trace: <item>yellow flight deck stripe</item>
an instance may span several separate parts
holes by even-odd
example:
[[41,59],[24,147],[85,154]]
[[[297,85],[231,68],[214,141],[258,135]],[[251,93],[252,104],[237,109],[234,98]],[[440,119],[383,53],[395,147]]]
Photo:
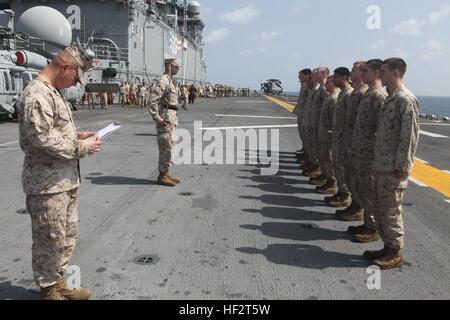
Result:
[[266,95],[262,95],[266,98],[280,105],[290,111],[292,111],[294,108],[295,107],[289,104],[274,98]]
[[[450,197],[450,174],[435,168],[420,161],[416,160],[411,176],[417,180],[425,184],[431,188],[441,193],[447,197]],[[266,98],[280,105],[290,111],[294,110],[294,106],[269,96],[263,95]]]
[[416,160],[414,166],[411,176],[416,179],[448,197],[450,197],[450,174],[440,170],[421,162]]

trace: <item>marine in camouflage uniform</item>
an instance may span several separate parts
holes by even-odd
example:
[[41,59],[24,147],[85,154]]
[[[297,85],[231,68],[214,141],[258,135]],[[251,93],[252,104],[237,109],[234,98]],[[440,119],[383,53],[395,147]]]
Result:
[[146,98],[148,91],[144,81],[139,87],[138,91],[139,95],[139,109],[144,109],[146,105]]
[[179,95],[178,88],[171,77],[177,73],[180,66],[176,59],[165,59],[166,72],[162,77],[155,87],[150,96],[150,113],[156,122],[157,134],[157,139],[159,150],[159,164],[158,166],[160,174],[158,178],[158,184],[168,186],[174,186],[181,181],[171,176],[168,172],[172,165],[173,160],[178,139],[177,133],[178,121],[177,113],[179,101]]
[[403,264],[402,255],[402,249],[404,245],[404,229],[402,215],[402,204],[404,193],[407,187],[409,174],[413,171],[414,157],[417,148],[419,137],[419,104],[417,99],[404,85],[402,79],[406,71],[406,64],[401,58],[392,58],[384,61],[381,70],[383,84],[387,86],[389,94],[381,108],[375,143],[375,153],[373,165],[373,171],[375,182],[375,218],[380,236],[384,244],[384,249],[374,252],[366,251],[363,256],[371,260],[382,269],[388,269],[398,267]]
[[[337,89],[334,85],[327,82],[327,90],[329,94],[322,107],[320,114],[318,132],[319,146],[319,163],[324,180],[318,182],[318,184],[322,184],[322,186],[316,188],[316,191],[322,194],[336,193],[336,180],[332,164],[332,135],[331,137],[334,110],[338,97],[338,93]],[[333,82],[333,77],[329,77],[328,81]]]
[[375,184],[372,172],[372,168],[374,157],[376,132],[379,113],[387,96],[386,90],[381,86],[381,82],[379,82],[369,88],[361,99],[353,132],[352,144],[350,149],[350,153],[352,160],[352,198],[364,209],[363,218],[364,224],[358,228],[353,229],[349,229],[349,231],[356,234],[355,239],[358,242],[368,242],[375,241],[379,238],[374,216],[374,204]]
[[[26,194],[26,206],[31,218],[32,234],[32,266],[35,283],[41,288],[41,299],[63,300],[68,299],[88,299],[91,293],[85,289],[76,290],[68,288],[64,283],[63,273],[67,268],[76,243],[78,230],[78,188],[81,182],[79,164],[79,159],[91,153],[92,143],[99,144],[86,139],[96,133],[77,133],[70,109],[65,98],[49,81],[61,85],[61,75],[64,71],[64,81],[76,79],[83,85],[83,73],[92,67],[91,61],[81,48],[72,45],[59,54],[27,87],[22,94],[18,104],[19,116],[20,147],[25,154],[23,166],[22,179],[23,190]],[[67,65],[76,70],[78,77],[68,75]]]
[[302,168],[304,172],[312,169],[315,165],[313,161],[312,154],[312,148],[311,144],[315,142],[312,141],[311,124],[311,119],[312,109],[314,106],[314,101],[315,95],[318,90],[320,86],[317,82],[316,76],[314,75],[315,69],[313,72],[312,79],[310,85],[313,88],[309,89],[308,96],[304,105],[302,116],[301,125],[303,128],[304,137],[303,135],[303,145],[305,152],[308,155],[308,159],[306,163]]
[[314,165],[312,167],[310,170],[305,170],[303,173],[311,178],[309,183],[317,183],[313,178],[322,178],[319,163],[318,156],[319,158],[320,141],[318,138],[318,129],[321,109],[328,95],[325,84],[329,74],[328,68],[322,67],[317,70],[318,75],[317,75],[320,85],[317,91],[314,96],[309,120],[310,124],[309,128],[310,142],[310,159]]
[[[341,202],[341,199],[347,199],[349,196],[349,191],[345,177],[345,163],[347,148],[344,138],[345,115],[348,107],[350,95],[353,91],[353,89],[350,85],[346,85],[339,93],[337,103],[334,110],[332,129],[332,156],[333,168],[337,182],[338,192],[332,197],[325,198],[325,201],[330,205],[334,205],[335,202]],[[335,80],[336,78],[336,69],[335,71]]]

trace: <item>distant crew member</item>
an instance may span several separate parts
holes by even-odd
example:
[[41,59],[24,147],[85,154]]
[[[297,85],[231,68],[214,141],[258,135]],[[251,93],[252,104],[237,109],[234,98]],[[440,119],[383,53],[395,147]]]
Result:
[[137,88],[134,82],[133,82],[130,88],[131,99],[131,103],[134,105],[138,104],[137,103]]
[[403,79],[407,69],[405,61],[400,58],[391,58],[384,61],[381,68],[382,82],[387,86],[389,94],[385,101],[380,113],[375,144],[375,155],[373,165],[376,191],[375,210],[375,218],[380,236],[384,244],[384,248],[378,251],[366,251],[363,256],[371,260],[382,269],[388,269],[403,266],[402,249],[404,245],[404,228],[402,216],[402,204],[404,193],[407,187],[409,175],[412,171],[414,163],[414,156],[417,148],[419,136],[419,104],[417,98],[404,86]]
[[195,99],[197,91],[197,90],[194,84],[192,84],[189,89],[189,104],[193,104],[195,103]]
[[177,114],[179,99],[177,88],[172,77],[177,74],[180,66],[179,62],[175,59],[165,59],[165,73],[155,87],[150,96],[150,113],[156,123],[157,133],[157,139],[159,150],[159,163],[158,168],[160,172],[157,183],[166,186],[175,186],[180,180],[169,175],[169,169],[171,168],[178,139],[177,135],[178,119]]
[[146,107],[147,103],[146,99],[148,91],[144,80],[139,87],[138,91],[139,95],[139,109],[143,109]]
[[120,88],[120,103],[121,107],[124,107],[124,103],[125,105],[127,101],[126,94],[126,86],[125,82],[122,82]]
[[65,284],[63,275],[67,268],[76,243],[78,231],[78,189],[80,181],[79,159],[99,151],[100,142],[90,138],[96,134],[91,132],[77,133],[71,110],[60,90],[76,85],[78,81],[84,86],[83,73],[93,66],[86,53],[79,46],[71,45],[57,55],[25,89],[19,101],[19,120],[20,146],[25,155],[22,176],[22,183],[26,196],[26,206],[31,218],[32,238],[32,265],[34,280],[40,288],[40,298],[44,300],[88,300],[91,294],[88,289],[72,289]]
[[126,104],[129,105],[130,105],[130,86],[128,82],[126,82],[125,85],[125,90]]
[[[101,93],[101,108],[107,110],[108,108],[108,93],[105,91]],[[106,81],[102,80],[102,84],[105,84],[105,82]]]
[[[95,94],[92,92],[88,92],[87,95],[88,104],[88,108],[89,110],[94,109],[95,109],[95,104],[94,100]],[[93,83],[93,79],[90,79],[89,82],[91,84]]]

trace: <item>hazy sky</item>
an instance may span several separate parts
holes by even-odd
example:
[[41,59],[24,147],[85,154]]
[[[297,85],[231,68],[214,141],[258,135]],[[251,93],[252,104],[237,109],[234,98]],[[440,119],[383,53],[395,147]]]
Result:
[[[346,0],[342,1],[320,0],[313,1],[287,0],[274,1],[270,0],[200,0],[201,8],[201,17],[205,23],[204,38],[208,81],[242,87],[248,86],[260,90],[260,80],[275,78],[282,80],[285,91],[298,91],[299,85],[297,75],[299,70],[308,67],[328,66],[332,72],[337,67],[344,66],[350,69],[354,61],[375,58],[402,57],[408,63],[408,70],[405,76],[405,84],[417,95],[450,96],[450,86],[447,82],[450,66],[449,44],[450,34],[450,1],[386,0]],[[377,19],[377,9],[373,5],[378,6],[380,19]]]

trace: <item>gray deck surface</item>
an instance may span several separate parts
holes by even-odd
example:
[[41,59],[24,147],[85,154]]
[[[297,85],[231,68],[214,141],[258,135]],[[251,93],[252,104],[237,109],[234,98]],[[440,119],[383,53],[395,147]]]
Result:
[[[411,182],[405,196],[404,217],[406,231],[403,268],[381,272],[381,290],[368,290],[366,283],[369,276],[365,269],[371,264],[360,257],[364,250],[382,248],[382,242],[367,244],[354,244],[346,230],[350,224],[337,221],[334,217],[334,209],[324,206],[323,196],[315,193],[305,177],[300,175],[294,152],[301,147],[296,127],[279,128],[280,140],[279,173],[273,176],[262,176],[258,165],[226,165],[186,164],[174,166],[170,173],[183,181],[174,188],[156,186],[158,155],[155,126],[148,113],[133,107],[122,109],[114,106],[108,110],[81,110],[73,113],[79,130],[98,130],[114,120],[122,123],[123,128],[105,139],[100,153],[81,160],[83,183],[80,189],[79,214],[79,238],[70,264],[80,266],[82,286],[92,289],[94,299],[375,299],[450,299],[449,257],[450,204],[444,195],[430,188],[421,187]],[[18,146],[18,124],[3,122],[0,126],[0,220],[0,299],[39,299],[38,289],[34,283],[31,268],[31,236],[30,217],[24,212],[25,198],[21,185],[22,152]],[[180,128],[193,131],[193,120],[203,120],[203,127],[278,125],[296,124],[296,119],[219,117],[215,114],[279,117],[296,117],[288,111],[262,97],[254,98],[228,98],[213,100],[202,99],[187,112],[179,111]],[[449,151],[449,138],[434,138],[422,135],[417,156],[440,170],[450,170]],[[450,137],[450,125],[423,124],[420,129]],[[157,255],[160,259],[155,265],[139,265],[133,262],[134,257],[147,254]],[[291,104],[295,98],[284,97]]]

